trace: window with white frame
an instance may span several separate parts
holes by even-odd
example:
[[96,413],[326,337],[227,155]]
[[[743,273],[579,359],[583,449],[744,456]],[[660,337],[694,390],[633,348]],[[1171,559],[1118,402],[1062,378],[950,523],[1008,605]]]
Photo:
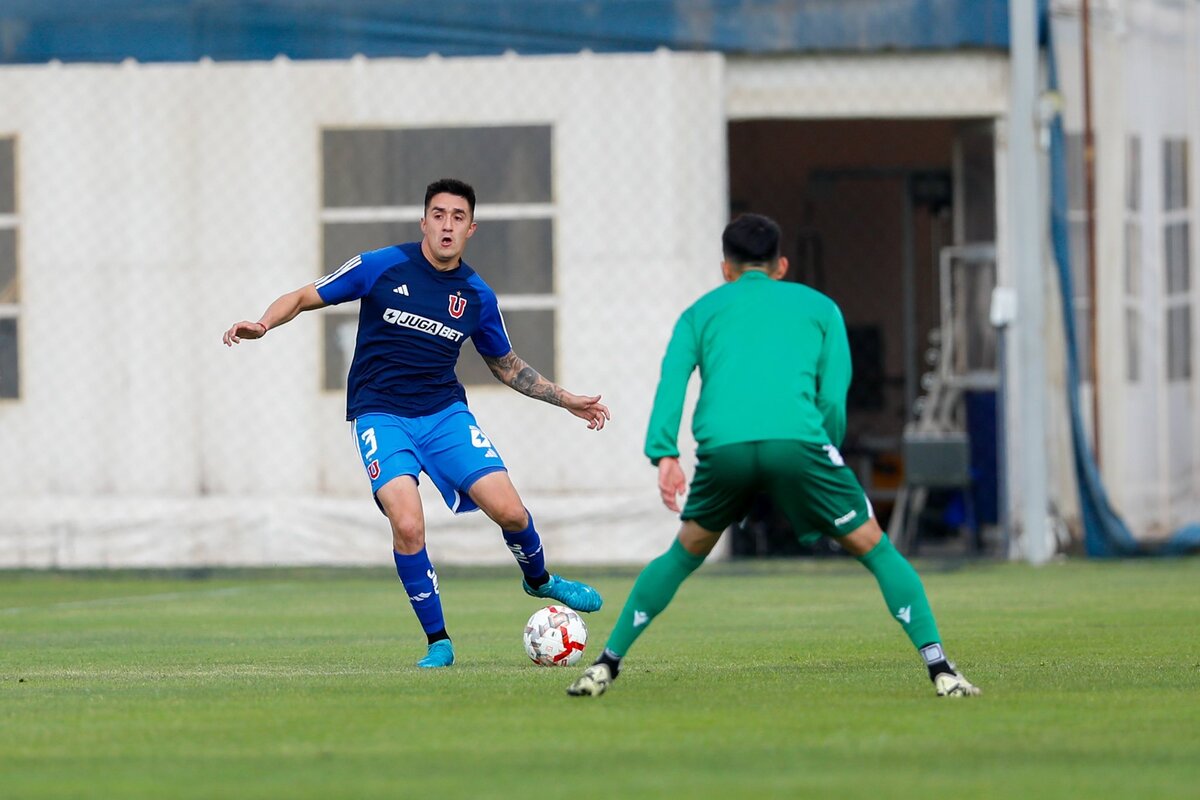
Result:
[[1125,198],[1124,225],[1125,241],[1124,264],[1124,290],[1126,353],[1126,382],[1137,383],[1141,378],[1141,290],[1142,268],[1141,187],[1141,144],[1139,136],[1129,136],[1126,143]]
[[[554,269],[554,204],[552,188],[552,129],[549,125],[441,128],[329,129],[322,131],[323,202],[322,213],[323,246],[322,275],[359,253],[393,244],[418,240],[426,185],[442,177],[463,179],[476,189],[478,227],[463,258],[496,291],[513,348],[547,378],[554,381],[556,354],[555,340],[557,304]],[[357,310],[346,307],[324,313],[324,388],[331,390],[344,388],[355,339]],[[472,347],[464,347],[456,372],[464,384],[494,384],[496,379]]]
[[1188,380],[1192,375],[1192,310],[1190,265],[1191,253],[1189,211],[1190,195],[1188,180],[1189,158],[1187,139],[1164,139],[1163,146],[1163,244],[1166,373],[1169,381]]
[[18,262],[18,230],[16,172],[16,143],[13,137],[0,137],[0,398],[11,399],[20,397],[19,332],[20,290]]
[[1091,381],[1090,341],[1091,335],[1090,323],[1091,305],[1090,285],[1088,278],[1088,261],[1090,248],[1087,236],[1087,214],[1085,182],[1084,138],[1082,134],[1067,134],[1066,139],[1066,154],[1067,160],[1069,245],[1077,351],[1077,359],[1081,380]]

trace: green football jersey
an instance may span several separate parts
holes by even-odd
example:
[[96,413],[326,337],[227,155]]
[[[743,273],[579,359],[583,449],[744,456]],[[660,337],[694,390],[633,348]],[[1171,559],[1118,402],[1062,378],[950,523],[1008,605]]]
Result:
[[853,373],[843,315],[830,298],[802,284],[773,280],[762,271],[748,270],[737,279],[707,293],[683,313],[675,327],[664,357],[644,451],[655,465],[663,457],[679,455],[677,438],[688,381],[694,369],[700,368],[701,391],[693,417],[693,432],[699,452],[729,444],[777,439],[840,445],[845,434],[845,399]]

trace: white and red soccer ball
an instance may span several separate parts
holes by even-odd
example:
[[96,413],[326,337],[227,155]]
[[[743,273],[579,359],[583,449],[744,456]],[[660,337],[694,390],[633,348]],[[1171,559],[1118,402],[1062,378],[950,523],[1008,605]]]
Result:
[[579,662],[582,657],[587,637],[587,627],[580,615],[571,608],[561,605],[552,605],[536,611],[529,619],[524,631],[523,640],[526,653],[534,663],[543,666],[571,666]]

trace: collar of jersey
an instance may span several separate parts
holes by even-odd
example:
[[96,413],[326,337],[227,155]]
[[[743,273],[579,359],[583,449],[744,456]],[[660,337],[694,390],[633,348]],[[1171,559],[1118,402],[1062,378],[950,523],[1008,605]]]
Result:
[[739,276],[738,281],[751,277],[755,279],[765,279],[769,280],[771,279],[769,275],[759,270],[752,269],[748,269]]
[[468,266],[461,256],[459,263],[455,268],[445,271],[438,270],[426,257],[420,245],[420,242],[416,242],[415,258],[409,259],[423,265],[432,273],[437,276],[444,277],[452,276],[465,266]]

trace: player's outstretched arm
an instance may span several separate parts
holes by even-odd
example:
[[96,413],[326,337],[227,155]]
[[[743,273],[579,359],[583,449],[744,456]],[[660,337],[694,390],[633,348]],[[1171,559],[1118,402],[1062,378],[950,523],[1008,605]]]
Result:
[[323,307],[327,304],[322,300],[314,285],[310,284],[277,298],[267,309],[256,323],[245,320],[235,323],[223,336],[224,343],[229,346],[239,343],[243,339],[252,340],[262,338],[269,329],[277,327],[293,319],[301,312]]
[[511,350],[503,357],[483,357],[493,374],[499,381],[528,396],[564,408],[574,415],[587,421],[589,429],[600,430],[611,417],[609,410],[600,400],[600,396],[583,396],[573,394],[545,378]]

